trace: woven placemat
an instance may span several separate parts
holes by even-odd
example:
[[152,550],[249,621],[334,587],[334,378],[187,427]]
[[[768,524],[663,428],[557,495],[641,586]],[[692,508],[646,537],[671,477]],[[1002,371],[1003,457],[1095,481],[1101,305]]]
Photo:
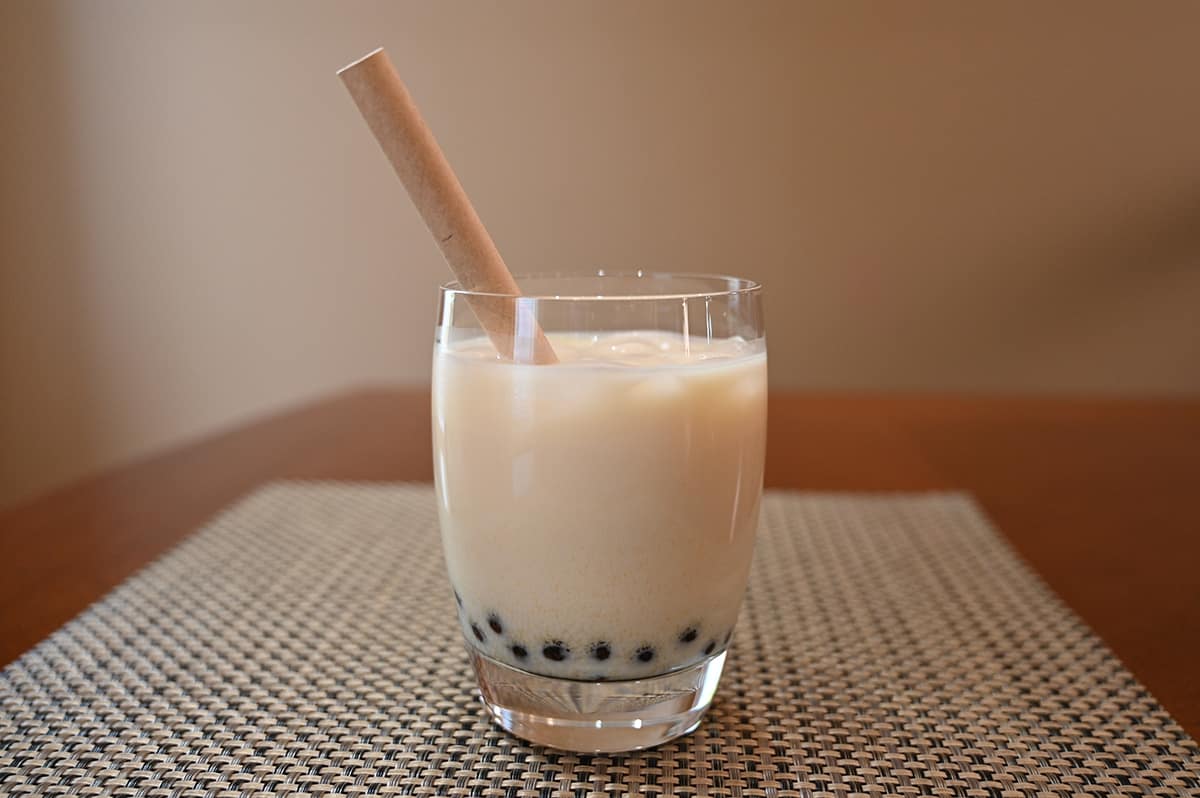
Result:
[[1200,795],[1198,748],[1101,643],[1007,547],[967,497],[956,495],[887,496],[768,494],[752,578],[721,691],[707,721],[690,737],[651,751],[625,755],[571,755],[529,746],[492,727],[477,701],[442,563],[432,492],[428,487],[295,484],[271,485],[245,500],[81,615],[0,674],[0,792],[6,795],[222,796],[265,793],[478,796],[883,796]]

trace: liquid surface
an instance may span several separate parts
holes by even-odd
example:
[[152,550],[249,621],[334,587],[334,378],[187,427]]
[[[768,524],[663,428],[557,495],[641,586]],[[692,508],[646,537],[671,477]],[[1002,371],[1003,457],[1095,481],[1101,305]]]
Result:
[[486,339],[476,339],[437,348],[434,364],[435,477],[447,564],[468,642],[494,658],[532,672],[577,679],[626,679],[658,674],[690,664],[725,648],[745,589],[761,494],[766,412],[766,355],[762,344],[733,339],[711,342],[658,332],[549,335],[560,362],[549,367],[500,362]]

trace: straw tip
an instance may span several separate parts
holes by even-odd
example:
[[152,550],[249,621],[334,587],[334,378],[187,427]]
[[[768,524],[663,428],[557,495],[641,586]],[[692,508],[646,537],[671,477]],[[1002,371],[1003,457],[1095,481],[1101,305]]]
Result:
[[383,52],[384,48],[382,46],[376,48],[363,56],[337,70],[337,75],[339,76],[366,61]]

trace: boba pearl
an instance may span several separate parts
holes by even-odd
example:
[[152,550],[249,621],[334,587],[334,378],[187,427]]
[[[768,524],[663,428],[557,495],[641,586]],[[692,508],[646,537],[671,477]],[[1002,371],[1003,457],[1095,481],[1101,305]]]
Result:
[[[616,679],[642,678],[646,675],[693,665],[723,649],[733,635],[733,629],[723,623],[715,630],[712,618],[675,625],[668,620],[666,632],[631,638],[637,631],[626,632],[630,636],[617,639],[597,636],[591,638],[567,637],[559,630],[549,630],[550,634],[515,623],[513,613],[495,605],[472,618],[475,610],[464,603],[458,613],[468,641],[511,665],[546,675],[601,681]],[[454,589],[455,600],[462,601],[461,593]]]

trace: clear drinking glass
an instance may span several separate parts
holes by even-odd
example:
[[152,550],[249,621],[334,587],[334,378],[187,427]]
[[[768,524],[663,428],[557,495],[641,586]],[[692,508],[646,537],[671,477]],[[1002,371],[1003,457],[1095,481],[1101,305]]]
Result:
[[[445,556],[464,634],[484,702],[499,725],[520,737],[553,747],[590,752],[631,750],[656,745],[693,730],[713,699],[746,585],[761,498],[765,439],[767,367],[760,285],[736,277],[641,273],[518,277],[521,297],[466,291],[453,282],[442,287],[433,370],[435,477]],[[530,362],[548,340],[558,362],[542,365]]]

